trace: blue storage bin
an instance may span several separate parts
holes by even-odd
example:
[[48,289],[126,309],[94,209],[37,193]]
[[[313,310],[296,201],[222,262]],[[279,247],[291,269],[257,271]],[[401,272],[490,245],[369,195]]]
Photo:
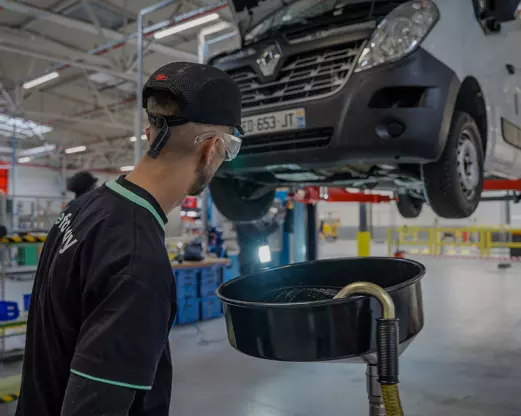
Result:
[[179,269],[174,271],[176,281],[177,297],[179,300],[198,297],[198,281],[199,269],[193,268],[188,269]]
[[201,281],[205,280],[208,281],[219,281],[220,273],[220,267],[219,265],[215,265],[213,266],[201,268]]
[[176,323],[180,325],[196,322],[200,320],[200,299],[196,298],[191,299],[185,299],[178,302],[178,310],[177,314]]
[[215,280],[211,280],[209,281],[201,281],[200,285],[199,286],[199,294],[201,298],[216,296],[216,291],[219,285],[219,283]]
[[217,318],[222,315],[222,305],[217,296],[212,296],[210,297],[206,297],[201,299],[201,320],[207,320]]
[[0,320],[2,321],[6,321],[15,320],[19,318],[20,314],[18,303],[13,301],[0,301]]
[[220,282],[220,266],[214,266],[201,269],[201,273],[199,285],[199,296],[202,298],[214,296]]

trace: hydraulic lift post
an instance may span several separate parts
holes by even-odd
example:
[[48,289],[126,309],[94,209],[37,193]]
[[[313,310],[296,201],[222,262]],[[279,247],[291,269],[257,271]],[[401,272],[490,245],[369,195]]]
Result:
[[366,203],[359,203],[359,230],[357,234],[358,256],[361,257],[365,257],[370,256],[370,245],[371,237],[368,226],[367,205]]
[[318,241],[317,212],[317,208],[315,203],[307,203],[306,206],[306,261],[313,261],[317,259],[318,249]]

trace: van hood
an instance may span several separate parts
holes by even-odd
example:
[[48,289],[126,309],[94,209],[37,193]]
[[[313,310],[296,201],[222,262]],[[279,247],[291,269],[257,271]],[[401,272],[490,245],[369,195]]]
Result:
[[285,6],[292,3],[297,0],[286,1],[282,0],[228,0],[231,9],[235,11],[236,19],[242,37],[252,28],[271,14]]
[[[254,28],[260,23],[279,10],[285,8],[298,2],[308,3],[306,0],[227,0],[238,25],[243,41],[246,34]],[[352,7],[366,3],[385,4],[394,6],[407,0],[322,0],[321,2],[315,0],[317,7],[321,4],[324,9],[324,13],[343,10]],[[309,5],[313,4],[313,0],[309,0]],[[373,8],[368,6],[367,11]],[[298,9],[300,5],[294,5]]]

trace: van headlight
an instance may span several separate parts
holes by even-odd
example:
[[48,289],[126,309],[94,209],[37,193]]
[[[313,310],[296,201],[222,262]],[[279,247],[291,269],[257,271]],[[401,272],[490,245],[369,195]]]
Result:
[[377,27],[373,33],[368,43],[362,52],[355,69],[356,72],[365,70],[387,62],[398,60],[416,49],[439,19],[439,12],[437,7],[429,0],[415,0],[403,4],[397,7],[386,16]]

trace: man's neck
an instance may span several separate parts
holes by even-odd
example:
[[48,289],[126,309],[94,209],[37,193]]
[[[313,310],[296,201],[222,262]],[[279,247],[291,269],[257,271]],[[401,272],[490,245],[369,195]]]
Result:
[[[149,192],[157,201],[165,213],[180,205],[186,196],[188,185],[186,174],[176,173],[173,169],[167,173],[163,172],[162,169],[155,169],[151,166],[147,166],[143,163],[139,163],[136,167],[125,179],[129,181]],[[171,178],[175,178],[178,180],[166,180],[165,175],[169,175]]]

